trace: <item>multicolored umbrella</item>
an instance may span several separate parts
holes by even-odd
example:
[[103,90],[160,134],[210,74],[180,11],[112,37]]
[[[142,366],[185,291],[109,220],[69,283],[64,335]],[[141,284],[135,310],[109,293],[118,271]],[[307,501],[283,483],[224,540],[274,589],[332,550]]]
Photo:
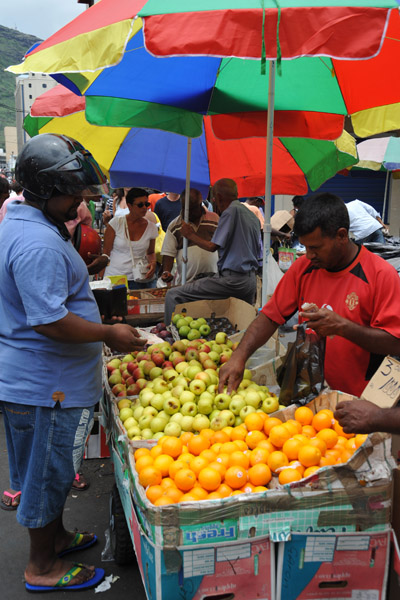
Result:
[[358,143],[357,146],[359,157],[359,162],[354,167],[369,169],[376,171],[382,170],[389,171],[395,171],[400,170],[400,138],[391,136],[385,136],[387,137],[373,138]]
[[[86,110],[88,122],[105,126],[149,127],[170,130],[192,137],[201,136],[203,115],[211,115],[216,136],[227,138],[267,134],[268,77],[262,74],[263,60],[282,56],[282,74],[275,79],[275,134],[281,136],[313,137],[323,139],[337,139],[343,130],[344,116],[351,114],[356,135],[365,137],[392,126],[399,113],[400,99],[400,81],[394,77],[400,57],[400,20],[397,0],[336,1],[303,3],[281,0],[278,6],[274,0],[191,0],[146,0],[102,0],[34,49],[29,52],[22,64],[8,69],[16,73],[31,71],[57,74],[56,78],[75,92],[87,96]],[[152,53],[162,54],[173,58],[155,58]],[[208,56],[175,56],[194,53]]]
[[[92,152],[104,171],[108,173],[112,187],[144,186],[167,191],[181,192],[185,186],[187,141],[185,137],[165,131],[142,128],[118,128],[93,126],[85,120],[85,98],[77,96],[64,87],[59,85],[42,94],[34,103],[24,125],[29,135],[49,132],[67,134],[77,139]],[[266,141],[262,138],[250,138],[234,140],[220,140],[213,133],[210,120],[207,116],[203,122],[204,129],[201,136],[192,140],[190,184],[206,195],[211,184],[223,177],[229,177],[237,181],[239,196],[263,195],[265,190]],[[358,159],[354,138],[345,132],[336,142],[298,138],[274,138],[272,181],[272,194],[306,194],[309,187],[314,190],[340,170],[356,163]]]

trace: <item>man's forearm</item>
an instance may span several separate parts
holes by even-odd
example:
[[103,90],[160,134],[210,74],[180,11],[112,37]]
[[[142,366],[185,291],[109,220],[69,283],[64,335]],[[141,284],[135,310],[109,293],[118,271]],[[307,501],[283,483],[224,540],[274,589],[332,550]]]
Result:
[[65,317],[55,322],[44,325],[35,326],[34,330],[38,333],[56,341],[67,343],[85,343],[105,341],[107,334],[107,330],[112,325],[105,325],[88,321],[70,312]]
[[198,246],[203,249],[207,251],[212,252],[216,251],[219,247],[214,243],[210,241],[205,240],[193,232],[190,237],[190,240],[196,244]]
[[238,347],[235,351],[242,358],[246,361],[258,348],[267,342],[277,329],[278,325],[261,312],[248,328]]
[[162,272],[166,271],[169,272],[172,270],[174,261],[174,257],[165,255],[163,255],[162,260]]

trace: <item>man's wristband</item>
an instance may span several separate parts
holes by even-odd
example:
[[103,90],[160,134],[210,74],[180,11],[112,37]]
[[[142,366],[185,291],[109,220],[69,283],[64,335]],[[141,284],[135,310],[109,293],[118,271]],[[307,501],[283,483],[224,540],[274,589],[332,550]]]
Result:
[[104,253],[100,256],[103,256],[107,258],[108,259],[107,266],[110,264],[110,256],[105,253]]

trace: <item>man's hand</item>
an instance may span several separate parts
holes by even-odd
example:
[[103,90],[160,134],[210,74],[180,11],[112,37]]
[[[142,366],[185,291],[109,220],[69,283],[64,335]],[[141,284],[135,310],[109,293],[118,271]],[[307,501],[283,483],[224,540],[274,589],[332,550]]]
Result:
[[87,266],[89,274],[90,275],[98,274],[100,272],[106,267],[108,263],[108,259],[106,256],[102,255],[93,254],[89,252],[88,257],[92,260]]
[[224,386],[227,385],[227,393],[229,394],[236,389],[242,380],[245,367],[245,361],[238,356],[233,353],[230,359],[220,368],[219,375],[219,385],[218,390],[221,394],[224,390]]
[[156,263],[149,263],[147,267],[147,271],[145,279],[152,279],[154,275],[156,268]]
[[171,282],[173,280],[173,276],[170,271],[163,271],[161,275],[162,282],[163,281],[167,283]]
[[139,351],[143,349],[144,345],[146,344],[146,340],[140,337],[140,336],[136,329],[129,325],[125,324],[118,324],[107,326],[107,334],[104,340],[105,342],[111,349],[127,353],[137,350]]
[[191,225],[182,220],[181,228],[181,232],[183,236],[190,240],[192,235],[194,234],[194,231]]
[[338,420],[345,433],[364,433],[366,434],[380,430],[379,428],[383,409],[368,401],[364,400],[355,400],[351,401],[343,401],[338,404],[334,413],[334,418]]
[[308,311],[300,311],[298,316],[308,322],[309,327],[316,331],[320,336],[324,337],[338,335],[342,335],[342,329],[347,320],[331,310],[324,308],[322,308],[314,312]]

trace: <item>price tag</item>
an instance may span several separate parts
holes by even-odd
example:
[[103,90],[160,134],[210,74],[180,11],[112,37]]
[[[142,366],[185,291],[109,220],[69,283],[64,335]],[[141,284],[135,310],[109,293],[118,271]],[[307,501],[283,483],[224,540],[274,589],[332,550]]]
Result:
[[400,397],[400,362],[388,355],[383,361],[378,369],[362,393],[361,398],[369,401],[382,408],[390,408],[397,404]]

